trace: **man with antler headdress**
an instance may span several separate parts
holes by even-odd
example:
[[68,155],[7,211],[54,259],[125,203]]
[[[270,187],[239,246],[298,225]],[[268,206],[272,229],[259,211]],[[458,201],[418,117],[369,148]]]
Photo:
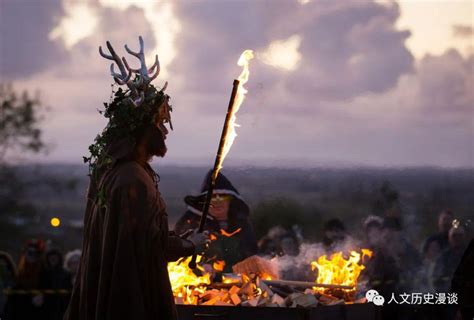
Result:
[[[108,41],[109,55],[99,48],[101,56],[112,61],[111,73],[116,83],[127,86],[129,90],[118,89],[112,102],[105,105],[105,110],[100,112],[108,119],[108,124],[89,149],[91,156],[83,158],[89,165],[91,178],[84,221],[83,253],[70,304],[65,316],[65,320],[82,319],[86,320],[149,319],[176,319],[176,313],[167,268],[167,262],[183,256],[191,255],[204,249],[208,240],[205,234],[194,233],[185,240],[169,232],[165,204],[158,189],[159,177],[147,162],[154,156],[164,157],[166,150],[165,140],[168,133],[165,123],[171,125],[169,98],[164,89],[158,90],[150,82],[159,75],[160,67],[157,55],[153,67],[147,68],[145,61],[143,40],[140,36],[140,52],[134,52],[125,46],[127,52],[140,60],[140,68],[132,69],[125,58],[120,58]],[[120,73],[116,73],[114,62],[118,68]]]

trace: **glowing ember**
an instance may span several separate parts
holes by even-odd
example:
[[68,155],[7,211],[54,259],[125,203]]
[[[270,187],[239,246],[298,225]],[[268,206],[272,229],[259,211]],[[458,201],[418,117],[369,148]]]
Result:
[[237,134],[235,128],[239,126],[236,122],[236,114],[238,111],[245,98],[247,91],[243,85],[247,83],[249,76],[249,61],[254,58],[253,50],[245,50],[241,55],[237,63],[238,65],[243,67],[242,71],[238,78],[239,82],[240,82],[235,99],[233,111],[231,115],[228,132],[225,138],[224,150],[223,151],[220,163],[218,164],[218,168],[217,172],[222,168],[222,164],[224,160],[231,148]]
[[[366,267],[362,264],[361,257],[362,255],[362,261],[365,256],[370,258],[373,252],[367,249],[362,249],[362,254],[356,251],[351,251],[349,257],[345,259],[342,252],[337,252],[331,255],[329,260],[325,254],[317,259],[317,261],[313,261],[311,264],[313,270],[318,269],[318,276],[316,282],[322,284],[342,285],[347,286],[353,286],[353,289],[345,289],[346,291],[355,292],[358,278],[361,272]],[[314,289],[318,291],[327,291],[327,289],[319,288]]]
[[221,235],[222,235],[226,237],[231,237],[240,232],[241,230],[241,228],[239,228],[233,232],[229,233],[224,230],[225,229],[220,229],[220,231]]
[[[210,274],[206,273],[203,267],[198,264],[196,268],[204,274],[198,277],[188,265],[191,257],[186,258],[182,258],[174,262],[168,263],[168,271],[173,293],[178,303],[185,304],[197,304],[198,300],[198,295],[206,291],[206,285],[211,284],[210,278]],[[196,262],[199,263],[202,257],[198,255]]]
[[225,265],[225,261],[221,260],[219,260],[213,263],[213,269],[218,272],[222,272],[223,271],[226,264]]

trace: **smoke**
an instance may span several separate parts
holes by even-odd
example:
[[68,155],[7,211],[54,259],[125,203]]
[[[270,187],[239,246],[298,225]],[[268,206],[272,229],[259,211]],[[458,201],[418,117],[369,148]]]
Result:
[[[430,266],[424,263],[418,249],[412,245],[407,236],[408,229],[399,231],[389,230],[382,230],[376,245],[369,249],[373,251],[373,255],[370,259],[363,262],[365,268],[362,272],[357,285],[357,297],[362,297],[367,290],[376,288],[385,295],[395,292],[434,292],[430,279]],[[329,248],[322,243],[302,243],[299,247],[299,253],[295,256],[286,255],[274,257],[271,260],[278,272],[280,279],[316,282],[317,270],[311,270],[311,262],[324,255],[329,256],[336,252],[341,252],[348,257],[351,251],[359,251],[363,248],[368,248],[360,241],[351,237],[347,237]]]
[[350,251],[357,251],[361,249],[360,242],[350,237],[346,237],[343,241],[337,243],[329,249],[321,243],[302,243],[300,246],[298,255],[294,256],[285,255],[272,258],[272,262],[277,266],[280,278],[287,280],[292,280],[315,281],[317,273],[316,271],[311,270],[311,262],[316,260],[320,257],[324,255],[330,256],[332,253],[340,251],[348,255]]

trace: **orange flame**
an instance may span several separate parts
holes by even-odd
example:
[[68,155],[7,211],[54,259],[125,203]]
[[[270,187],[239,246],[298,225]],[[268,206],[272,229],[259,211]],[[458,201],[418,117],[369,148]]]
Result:
[[[188,265],[191,259],[191,256],[186,258],[182,258],[174,262],[168,263],[168,271],[173,293],[178,302],[182,304],[197,304],[198,300],[198,295],[206,290],[206,285],[211,283],[210,278],[210,274],[206,273],[203,267],[197,264],[197,268],[204,274],[198,277]],[[196,261],[198,263],[201,261],[202,257],[198,254]]]
[[[316,282],[322,284],[331,284],[349,286],[353,286],[353,289],[349,289],[346,291],[355,291],[356,289],[357,281],[362,270],[364,270],[365,266],[361,264],[361,253],[352,250],[349,257],[345,259],[342,252],[337,252],[331,255],[329,260],[325,254],[311,263],[312,270],[318,269],[318,276]],[[366,256],[370,258],[373,252],[367,249],[362,249],[362,257]],[[315,288],[315,290],[324,291],[327,289]]]
[[223,271],[226,264],[225,265],[225,261],[221,260],[219,260],[213,263],[213,269],[218,272],[222,272]]
[[244,86],[247,82],[249,77],[249,61],[254,58],[253,50],[245,50],[241,55],[237,63],[238,65],[243,67],[242,71],[238,78],[240,83],[237,92],[234,103],[233,111],[230,118],[229,127],[225,140],[223,152],[217,167],[218,168],[217,172],[222,168],[222,164],[225,158],[230,150],[235,139],[237,135],[235,128],[239,126],[236,122],[236,114],[238,111],[245,98],[246,93],[248,92]]
[[233,232],[229,233],[224,230],[225,229],[220,229],[220,234],[226,237],[231,237],[240,232],[241,230],[241,228],[239,228]]

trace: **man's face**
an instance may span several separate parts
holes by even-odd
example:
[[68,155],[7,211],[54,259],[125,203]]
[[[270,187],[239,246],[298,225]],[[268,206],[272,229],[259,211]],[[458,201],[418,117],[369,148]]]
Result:
[[166,130],[164,134],[158,127],[153,127],[149,129],[148,150],[149,154],[153,156],[164,157],[167,151],[167,147],[165,143],[165,141],[167,132]]
[[155,120],[155,126],[150,131],[149,147],[149,151],[151,155],[160,157],[164,157],[167,151],[165,141],[169,132],[165,125],[168,123],[172,130],[170,110],[167,99],[160,108],[159,114],[157,116]]

